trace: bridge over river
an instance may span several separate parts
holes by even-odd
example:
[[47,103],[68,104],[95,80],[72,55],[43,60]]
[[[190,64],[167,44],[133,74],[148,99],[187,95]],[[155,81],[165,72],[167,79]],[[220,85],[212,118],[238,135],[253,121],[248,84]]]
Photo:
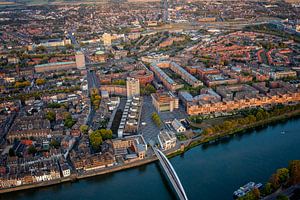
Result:
[[159,150],[158,148],[154,147],[152,147],[164,170],[173,186],[180,200],[188,200],[184,189],[179,178],[178,177],[172,165],[164,154],[164,153]]

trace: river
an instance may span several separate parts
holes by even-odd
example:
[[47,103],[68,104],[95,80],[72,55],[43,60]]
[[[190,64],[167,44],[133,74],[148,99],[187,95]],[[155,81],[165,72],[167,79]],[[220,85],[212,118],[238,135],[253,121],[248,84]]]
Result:
[[[225,139],[213,144],[199,146],[192,149],[180,156],[175,157],[170,160],[183,184],[189,199],[206,200],[232,200],[232,193],[240,186],[250,181],[260,182],[264,183],[274,171],[278,168],[287,166],[289,160],[296,159],[300,159],[300,118],[264,127]],[[0,195],[0,199],[11,200],[9,199],[28,200],[66,200],[89,199],[93,200],[106,199],[111,200],[120,199],[141,200],[154,199],[159,200],[176,199],[176,195],[164,175],[158,163],[153,163],[148,165],[110,174],[90,178],[71,183],[66,183],[54,186],[10,193],[11,194]],[[281,131],[285,131],[284,135]]]

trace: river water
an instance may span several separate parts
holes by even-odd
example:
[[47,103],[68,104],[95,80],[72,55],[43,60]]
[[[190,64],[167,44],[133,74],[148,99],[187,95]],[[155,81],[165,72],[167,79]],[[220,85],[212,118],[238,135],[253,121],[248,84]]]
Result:
[[[268,180],[269,176],[278,168],[287,166],[289,160],[296,159],[300,159],[300,118],[284,122],[251,131],[222,140],[213,144],[199,146],[192,149],[183,155],[175,157],[170,160],[183,184],[189,199],[206,200],[232,200],[232,193],[240,186],[250,181],[259,182],[263,183]],[[16,192],[4,195],[0,195],[0,199],[11,200],[9,199],[28,200],[66,200],[89,199],[94,200],[105,199],[109,200],[122,199],[138,200],[157,199],[176,199],[177,197],[157,162],[148,165],[110,174],[90,178],[78,181],[74,183],[69,183],[48,187]]]

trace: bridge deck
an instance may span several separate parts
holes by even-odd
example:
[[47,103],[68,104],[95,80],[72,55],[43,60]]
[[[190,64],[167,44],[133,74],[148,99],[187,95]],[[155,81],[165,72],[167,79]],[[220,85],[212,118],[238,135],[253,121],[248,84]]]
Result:
[[154,151],[160,162],[167,175],[171,182],[180,200],[188,200],[184,189],[173,167],[165,155],[158,149],[154,147],[153,146]]

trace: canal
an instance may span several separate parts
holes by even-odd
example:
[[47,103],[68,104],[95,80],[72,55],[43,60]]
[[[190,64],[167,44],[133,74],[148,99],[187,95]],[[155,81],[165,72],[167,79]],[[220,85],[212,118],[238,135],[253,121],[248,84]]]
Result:
[[[206,200],[231,200],[233,191],[242,185],[250,181],[259,182],[264,183],[274,171],[278,168],[287,166],[289,160],[296,159],[300,159],[300,118],[284,122],[251,131],[222,140],[213,144],[199,146],[192,149],[183,155],[172,158],[171,161],[176,171],[184,186],[189,199]],[[145,199],[177,199],[164,175],[160,168],[159,164],[154,163],[148,165],[111,174],[104,175],[91,178],[72,183],[67,183],[55,186],[11,193],[10,194],[0,195],[0,199],[11,200],[15,199],[22,200],[67,200],[88,199],[92,200],[107,199],[111,200],[122,199],[138,200]]]

